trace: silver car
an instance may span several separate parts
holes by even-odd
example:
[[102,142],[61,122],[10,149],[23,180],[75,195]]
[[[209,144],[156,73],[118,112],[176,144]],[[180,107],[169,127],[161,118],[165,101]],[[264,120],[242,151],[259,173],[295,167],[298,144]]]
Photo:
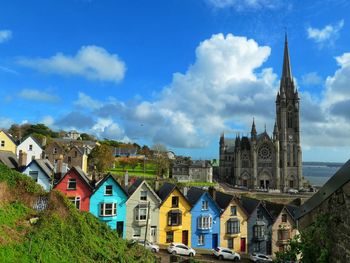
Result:
[[250,255],[250,259],[252,262],[259,263],[269,263],[274,261],[268,256],[264,254],[257,253],[253,253],[251,254]]

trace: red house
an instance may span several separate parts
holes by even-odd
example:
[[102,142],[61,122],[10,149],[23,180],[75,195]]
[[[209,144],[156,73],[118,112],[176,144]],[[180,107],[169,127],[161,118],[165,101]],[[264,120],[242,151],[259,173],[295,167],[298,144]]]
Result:
[[74,166],[64,175],[53,188],[65,194],[69,199],[76,207],[82,211],[89,211],[90,201],[90,197],[92,193],[93,189],[87,177],[80,167]]

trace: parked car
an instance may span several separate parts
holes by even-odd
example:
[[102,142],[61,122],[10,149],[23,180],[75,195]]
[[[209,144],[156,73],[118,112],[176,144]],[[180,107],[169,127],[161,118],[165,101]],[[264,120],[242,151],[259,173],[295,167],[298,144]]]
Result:
[[143,246],[147,249],[155,253],[158,253],[159,251],[159,246],[148,241],[146,241],[146,246],[144,242],[144,240],[136,239],[132,241],[136,243],[137,243],[142,246]]
[[287,192],[290,194],[298,194],[299,191],[296,189],[290,188],[290,190],[289,188]]
[[216,257],[220,260],[226,259],[229,260],[237,261],[240,260],[240,255],[237,253],[227,248],[218,247],[214,249],[213,248],[213,253],[215,257]]
[[264,254],[257,253],[253,253],[251,254],[250,255],[250,259],[252,262],[259,263],[264,263],[273,262],[273,260],[268,256]]
[[196,255],[196,251],[193,249],[181,243],[171,243],[167,249],[167,250],[170,254],[177,255],[175,254],[183,255],[187,255],[191,257]]

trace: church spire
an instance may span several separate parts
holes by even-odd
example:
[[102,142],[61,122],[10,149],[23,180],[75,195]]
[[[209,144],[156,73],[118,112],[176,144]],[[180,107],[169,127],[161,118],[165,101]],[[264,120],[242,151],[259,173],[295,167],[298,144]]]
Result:
[[253,121],[251,131],[251,136],[252,138],[256,138],[257,133],[255,125],[255,121],[253,117]]
[[283,59],[282,79],[290,78],[288,79],[292,80],[292,75],[290,61],[288,45],[287,32],[285,35],[284,58]]

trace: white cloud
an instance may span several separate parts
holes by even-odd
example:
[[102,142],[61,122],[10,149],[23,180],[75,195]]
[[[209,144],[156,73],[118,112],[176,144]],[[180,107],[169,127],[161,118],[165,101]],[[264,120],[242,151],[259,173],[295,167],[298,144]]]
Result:
[[32,68],[42,72],[65,75],[74,75],[84,77],[90,80],[104,81],[108,81],[116,83],[119,83],[124,77],[126,69],[125,63],[119,58],[117,54],[112,54],[105,50],[104,48],[96,46],[83,46],[77,53],[75,56],[69,56],[59,53],[49,58],[33,58],[35,59],[23,58],[19,59],[18,63],[24,66]]
[[92,128],[93,131],[98,137],[112,139],[126,142],[130,140],[126,137],[125,132],[121,127],[111,119],[109,118],[99,118],[96,123]]
[[321,29],[310,27],[307,28],[307,30],[308,38],[314,40],[321,47],[322,47],[326,44],[328,44],[333,45],[335,40],[339,37],[339,33],[342,28],[343,28],[344,24],[344,20],[340,20],[337,24],[333,25],[329,24],[325,26],[325,27]]
[[311,72],[302,76],[302,84],[308,86],[315,85],[319,85],[323,83],[323,80],[321,76],[319,76],[317,72]]
[[5,117],[0,117],[0,129],[6,128],[4,129],[8,128],[14,123],[13,120],[10,119]]
[[8,30],[0,30],[0,43],[3,43],[11,39],[12,37],[12,31]]
[[52,116],[46,115],[48,116],[44,116],[40,121],[40,123],[46,124],[45,125],[50,127],[51,126],[54,124],[54,118]]
[[23,89],[19,92],[18,96],[24,99],[28,100],[44,102],[56,103],[57,102],[61,99],[57,96],[41,90],[31,89]]
[[93,99],[89,96],[82,92],[79,92],[78,95],[78,100],[74,102],[74,104],[80,107],[86,108],[97,109],[101,107],[101,103],[98,101]]
[[219,9],[226,8],[233,8],[239,11],[241,11],[247,9],[274,9],[280,7],[282,1],[278,0],[205,0],[208,4],[216,8],[221,8]]

